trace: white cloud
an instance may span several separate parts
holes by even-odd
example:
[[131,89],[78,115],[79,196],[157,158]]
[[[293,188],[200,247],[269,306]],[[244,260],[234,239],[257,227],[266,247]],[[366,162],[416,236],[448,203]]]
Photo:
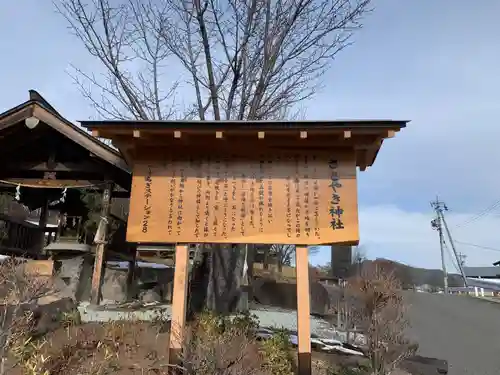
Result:
[[[359,212],[361,245],[366,249],[369,258],[382,257],[399,261],[414,266],[429,268],[441,268],[441,263],[438,234],[431,227],[430,222],[434,216],[430,207],[428,213],[411,212],[405,211],[394,206],[368,206],[361,207]],[[500,227],[500,214],[496,213],[485,215],[476,220],[471,220],[475,215],[451,212],[445,214],[451,233],[456,242],[456,250],[467,255],[466,263],[470,266],[487,266],[500,259],[500,251],[489,250],[462,244],[463,243],[472,243],[480,246],[500,249],[497,232]],[[329,250],[325,249],[311,259],[315,265],[329,261]],[[447,252],[447,264],[449,269],[456,272],[453,266]],[[459,225],[469,221],[469,224]]]

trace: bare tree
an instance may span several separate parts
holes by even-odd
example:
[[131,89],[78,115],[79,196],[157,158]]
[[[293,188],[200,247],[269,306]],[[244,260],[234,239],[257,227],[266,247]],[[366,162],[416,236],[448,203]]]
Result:
[[[73,65],[73,75],[85,97],[91,101],[102,117],[120,119],[165,119],[169,118],[228,119],[254,120],[286,117],[295,105],[312,96],[318,86],[319,78],[330,65],[335,55],[351,43],[353,32],[361,27],[361,20],[369,10],[370,0],[285,0],[273,1],[251,0],[55,0],[57,8],[69,23],[70,28],[91,55],[97,58],[102,65],[104,74],[91,73]],[[174,102],[176,90],[195,98],[180,109]],[[176,79],[171,78],[174,68]]]
[[349,280],[346,293],[350,299],[349,324],[358,326],[364,331],[366,339],[366,353],[369,358],[373,375],[383,375],[391,373],[402,361],[416,352],[417,346],[413,344],[404,336],[408,323],[406,312],[407,308],[403,297],[401,285],[392,272],[387,272],[376,264],[371,264],[362,268],[360,275]]
[[[102,73],[88,72],[80,66],[74,66],[71,73],[83,94],[94,106],[100,116],[109,119],[164,119],[235,120],[291,119],[300,114],[299,104],[314,95],[320,83],[319,77],[329,68],[337,53],[352,43],[352,34],[362,26],[361,22],[372,0],[94,0],[54,0],[58,10],[66,19],[72,32],[83,44],[84,48],[101,63]],[[234,253],[241,254],[245,247],[237,246],[222,252],[228,259],[208,264],[225,264],[224,269],[231,270],[233,276],[225,275],[226,279],[242,276],[242,270],[230,266]]]

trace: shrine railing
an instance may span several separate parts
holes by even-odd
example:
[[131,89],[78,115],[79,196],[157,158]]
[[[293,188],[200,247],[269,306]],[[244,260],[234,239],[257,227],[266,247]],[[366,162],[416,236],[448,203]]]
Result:
[[38,226],[27,222],[19,218],[11,217],[11,216],[0,213],[0,253],[13,253],[17,254],[30,253],[39,253],[41,250],[39,244],[39,236],[40,230]]

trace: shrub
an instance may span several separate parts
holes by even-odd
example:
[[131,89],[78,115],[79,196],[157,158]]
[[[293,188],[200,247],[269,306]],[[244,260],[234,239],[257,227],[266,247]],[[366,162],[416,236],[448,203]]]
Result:
[[394,273],[375,265],[362,268],[360,275],[348,281],[347,294],[356,299],[356,305],[351,316],[364,332],[366,339],[366,354],[370,360],[371,374],[376,375],[386,375],[396,368],[402,361],[416,352],[417,346],[409,342],[404,333],[408,323],[406,316],[406,306],[404,302],[401,285]]
[[269,374],[276,375],[289,375],[294,374],[294,363],[292,355],[292,349],[288,334],[284,331],[280,331],[267,340],[262,343],[262,351],[264,359],[263,367]]

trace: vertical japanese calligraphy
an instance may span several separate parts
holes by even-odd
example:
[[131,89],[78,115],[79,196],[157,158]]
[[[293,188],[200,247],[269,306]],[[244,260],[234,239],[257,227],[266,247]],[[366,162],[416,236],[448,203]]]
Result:
[[303,168],[304,188],[302,195],[303,201],[304,215],[303,219],[304,221],[303,225],[304,229],[304,233],[307,238],[309,238],[311,234],[311,228],[310,223],[311,221],[309,205],[310,195],[310,190],[309,192],[310,187],[309,162],[308,155],[305,155],[304,158]]
[[314,237],[320,240],[321,236],[319,218],[319,201],[320,197],[319,188],[318,169],[315,156],[313,156],[314,165],[313,172],[313,201],[314,233]]
[[292,238],[292,185],[293,179],[292,174],[292,170],[289,168],[290,169],[286,178],[285,189],[285,196],[286,218],[286,234],[288,238]]
[[259,162],[258,183],[258,200],[259,222],[259,233],[264,233],[264,219],[265,201],[265,197],[264,176],[265,162],[262,157]]
[[152,204],[152,173],[151,166],[147,165],[147,172],[144,178],[144,192],[143,196],[144,200],[143,214],[142,223],[142,233],[148,233],[149,225],[149,220],[151,216],[152,210],[151,212]]
[[231,233],[237,232],[236,231],[237,209],[237,192],[238,188],[237,183],[237,178],[235,174],[233,174],[231,181]]
[[147,162],[135,166],[127,240],[132,242],[193,243],[262,243],[313,244],[346,243],[356,241],[358,235],[357,218],[357,199],[355,162],[321,154],[315,154],[282,152],[275,154],[260,154],[254,159],[229,155],[215,155],[186,158],[177,155],[159,164]]
[[273,178],[272,180],[273,174],[273,162],[272,160],[268,160],[267,169],[267,220],[268,224],[272,224],[273,220]]
[[169,206],[167,226],[167,230],[170,236],[171,235],[172,235],[174,228],[174,209],[176,205],[175,204],[175,197],[177,189],[177,181],[175,171],[176,170],[172,168],[169,184]]
[[240,189],[240,217],[239,228],[241,236],[245,236],[246,230],[245,220],[247,213],[247,193],[246,189],[247,181],[245,173],[243,173],[242,175],[241,173],[240,184],[241,184]]
[[176,233],[178,237],[183,233],[182,229],[183,225],[183,218],[184,198],[185,182],[186,182],[184,165],[181,164],[179,170],[179,177],[177,207],[177,212]]
[[229,195],[229,176],[228,174],[229,164],[227,160],[225,160],[224,165],[223,191],[223,211],[222,232],[221,234],[223,239],[228,239],[228,217]]
[[344,224],[342,220],[343,210],[340,205],[340,197],[338,189],[342,188],[342,185],[339,179],[338,166],[338,161],[334,159],[329,159],[328,166],[330,170],[330,182],[329,186],[331,189],[331,198],[329,207],[330,221],[330,225],[331,229],[335,230],[340,229],[344,229]]
[[[212,234],[215,238],[217,236],[219,227],[218,228],[219,223],[218,220],[219,212],[221,208],[219,203],[221,199],[221,163],[220,159],[215,159],[215,172],[214,195],[214,200],[213,205],[214,213],[212,223]],[[210,189],[210,187],[207,188]]]
[[[206,239],[210,234],[210,227],[217,228],[217,225],[211,225],[210,218],[211,208],[214,208],[214,212],[217,209],[216,206],[212,207],[211,197],[212,189],[211,182],[212,184],[212,178],[210,174],[210,159],[201,165],[206,168],[203,174],[205,175],[205,188],[204,199],[205,203],[204,208],[204,218],[203,235]],[[215,201],[217,201],[218,193],[217,187],[215,190]],[[214,214],[214,218],[216,222],[216,217]],[[217,233],[215,231],[215,236]]]
[[254,164],[252,164],[250,179],[249,198],[249,224],[251,228],[255,228],[256,226],[256,212],[257,214],[256,205],[256,186],[257,172]]
[[201,212],[201,206],[202,188],[202,184],[201,161],[197,160],[190,160],[191,168],[195,170],[196,181],[195,210],[195,218],[194,235],[197,240],[200,236]]
[[302,203],[300,185],[301,176],[300,173],[300,156],[295,154],[294,159],[294,196],[295,208],[294,212],[295,216],[295,237],[300,239],[302,231],[302,221],[303,219],[301,209]]

